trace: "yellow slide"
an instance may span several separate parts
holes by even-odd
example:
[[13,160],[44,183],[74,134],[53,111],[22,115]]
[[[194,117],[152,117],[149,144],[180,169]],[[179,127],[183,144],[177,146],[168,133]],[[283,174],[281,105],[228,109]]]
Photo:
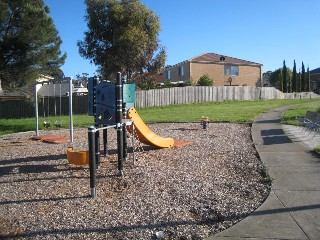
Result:
[[134,122],[135,130],[138,136],[140,141],[148,145],[151,145],[156,146],[162,148],[168,148],[173,146],[174,144],[174,139],[172,138],[164,138],[158,135],[151,131],[141,118],[137,112],[135,108],[130,108],[128,111],[128,117]]

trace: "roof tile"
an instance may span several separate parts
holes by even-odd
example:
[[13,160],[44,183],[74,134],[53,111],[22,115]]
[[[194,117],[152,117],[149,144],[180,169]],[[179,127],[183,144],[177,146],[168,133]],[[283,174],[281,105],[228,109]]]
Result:
[[212,53],[205,53],[203,54],[202,54],[193,58],[189,59],[189,61],[194,62],[223,62],[231,64],[241,64],[258,65],[262,65],[262,64],[244,60],[236,58],[230,57],[223,55]]

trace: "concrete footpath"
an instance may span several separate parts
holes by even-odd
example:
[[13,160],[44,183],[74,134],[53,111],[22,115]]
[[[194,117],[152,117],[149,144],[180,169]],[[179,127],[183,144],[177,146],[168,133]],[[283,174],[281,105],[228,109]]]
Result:
[[270,176],[273,180],[270,194],[266,201],[254,212],[246,218],[230,228],[224,231],[209,237],[208,240],[273,239],[300,239],[298,240],[311,239],[316,240],[320,239],[320,156],[312,153],[311,154],[310,150],[316,141],[320,146],[319,137],[306,134],[302,128],[285,126],[280,124],[280,116],[281,112],[291,107],[284,107],[266,112],[257,117],[252,127],[252,135],[254,143],[262,161],[266,167]]

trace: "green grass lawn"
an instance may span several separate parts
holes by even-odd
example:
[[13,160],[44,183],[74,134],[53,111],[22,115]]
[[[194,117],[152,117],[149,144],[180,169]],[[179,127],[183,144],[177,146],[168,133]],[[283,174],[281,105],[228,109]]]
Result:
[[320,111],[320,102],[311,102],[306,105],[304,104],[296,106],[292,109],[290,109],[282,113],[281,118],[281,123],[286,124],[297,125],[301,124],[296,120],[294,119],[297,117],[304,117],[306,113],[308,110],[318,112],[316,111]]
[[[283,123],[290,123],[297,116],[304,116],[307,110],[315,110],[319,108],[320,103],[309,99],[302,100],[282,100],[248,101],[233,101],[213,102],[173,105],[162,107],[154,107],[137,109],[142,118],[146,122],[196,122],[200,120],[202,116],[208,116],[212,122],[252,122],[257,115],[267,110],[279,107],[285,105],[290,105],[297,104],[294,110],[290,110],[283,114]],[[0,119],[0,135],[8,134],[25,131],[35,131],[35,118],[27,118],[25,119]],[[85,115],[73,115],[73,123],[74,127],[86,127],[93,124],[93,117]],[[50,117],[48,118],[39,118],[39,128],[43,130],[43,120],[50,121],[51,125],[50,129],[55,129],[54,124],[55,121],[60,121],[60,117]],[[64,128],[69,128],[69,116],[62,116],[61,120]]]
[[[267,110],[283,106],[284,105],[295,105],[300,106],[300,111],[299,115],[304,114],[309,108],[313,109],[320,106],[320,103],[309,99],[302,100],[282,100],[248,101],[231,101],[215,102],[197,103],[178,105],[173,105],[162,107],[154,107],[137,109],[139,113],[145,122],[190,122],[199,121],[203,115],[210,118],[211,121],[218,122],[253,122],[254,118],[261,113]],[[305,111],[303,114],[303,108]]]

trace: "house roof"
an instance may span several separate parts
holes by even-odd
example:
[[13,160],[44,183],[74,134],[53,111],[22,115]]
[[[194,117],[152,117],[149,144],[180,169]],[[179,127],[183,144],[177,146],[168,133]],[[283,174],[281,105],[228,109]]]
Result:
[[27,97],[27,95],[20,91],[12,92],[5,90],[0,89],[0,100],[12,100],[23,99]]
[[320,74],[320,68],[317,68],[312,70],[311,69],[310,74]]
[[216,63],[224,63],[240,65],[262,65],[262,64],[249,61],[231,57],[219,54],[213,53],[205,53],[198,56],[189,59],[189,61],[194,62]]

